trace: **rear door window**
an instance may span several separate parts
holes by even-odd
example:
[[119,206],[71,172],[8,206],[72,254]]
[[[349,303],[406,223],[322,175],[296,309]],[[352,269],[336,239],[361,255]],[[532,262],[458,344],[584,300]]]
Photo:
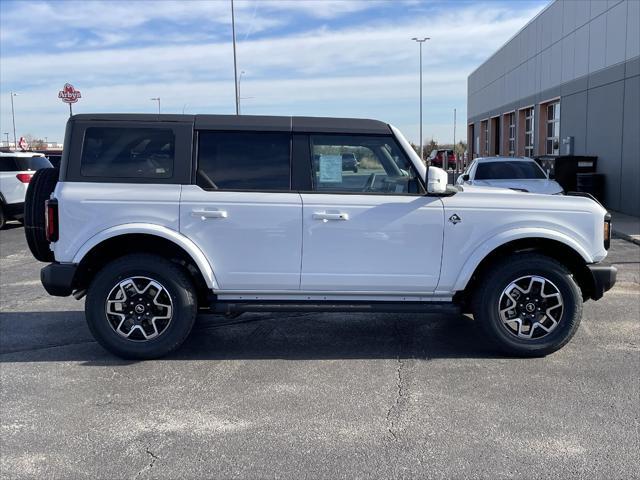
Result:
[[102,177],[152,179],[167,179],[173,176],[175,152],[175,136],[173,130],[168,128],[129,128],[107,127],[91,127],[86,129],[83,144],[81,166],[81,175],[88,177]]
[[203,131],[199,133],[197,183],[204,190],[239,190],[262,191],[281,191],[290,189],[290,151],[291,137],[289,133],[279,132],[224,132]]

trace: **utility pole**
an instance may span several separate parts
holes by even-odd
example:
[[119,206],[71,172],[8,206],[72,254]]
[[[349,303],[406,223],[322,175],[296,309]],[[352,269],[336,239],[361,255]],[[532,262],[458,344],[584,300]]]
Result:
[[420,70],[419,74],[420,90],[420,130],[419,137],[420,143],[420,157],[422,161],[424,161],[423,150],[423,113],[422,86],[423,82],[422,77],[422,45],[426,40],[430,40],[429,36],[420,38],[416,37],[413,37],[412,40],[418,42],[419,46]]
[[13,129],[14,145],[14,149],[17,148],[17,139],[16,134],[15,119],[14,102],[13,98],[19,94],[17,94],[12,91],[10,92],[11,98],[12,119],[13,125]]
[[235,1],[231,0],[231,6],[232,28],[233,53],[234,69],[234,75],[235,95],[235,99],[236,115],[240,115],[239,102],[239,92],[238,79],[237,68],[236,45],[235,25],[234,8],[234,2]]

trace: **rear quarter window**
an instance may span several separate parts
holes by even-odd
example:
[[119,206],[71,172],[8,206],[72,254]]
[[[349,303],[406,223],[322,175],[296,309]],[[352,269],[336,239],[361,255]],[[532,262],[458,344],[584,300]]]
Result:
[[53,167],[46,157],[38,156],[33,157],[0,157],[0,171],[4,172],[23,171],[34,171],[39,169]]
[[169,128],[130,128],[108,127],[91,127],[86,129],[83,143],[80,172],[83,177],[102,177],[152,179],[168,179],[173,177],[175,154],[175,136],[173,130]]

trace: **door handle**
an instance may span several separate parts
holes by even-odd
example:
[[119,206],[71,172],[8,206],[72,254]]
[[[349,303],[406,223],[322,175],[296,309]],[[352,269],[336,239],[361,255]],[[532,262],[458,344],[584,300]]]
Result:
[[191,211],[191,216],[195,217],[199,217],[203,220],[210,218],[227,218],[228,216],[227,211],[223,210],[213,210],[197,209]]
[[319,212],[313,212],[313,218],[317,220],[321,220],[325,221],[332,220],[340,220],[344,221],[349,220],[349,214],[342,212],[335,213]]

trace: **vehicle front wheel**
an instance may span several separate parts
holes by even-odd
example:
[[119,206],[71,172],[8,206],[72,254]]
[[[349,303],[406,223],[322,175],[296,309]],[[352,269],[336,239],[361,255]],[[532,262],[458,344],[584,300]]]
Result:
[[146,254],[136,254],[122,257],[108,264],[96,274],[89,288],[85,305],[85,313],[89,328],[96,340],[107,350],[120,357],[130,359],[150,359],[164,356],[179,347],[189,335],[197,315],[197,300],[193,284],[189,276],[181,267],[158,256]]
[[482,281],[474,300],[474,316],[490,339],[499,349],[508,354],[527,357],[544,356],[561,348],[570,341],[579,326],[582,312],[582,297],[580,289],[567,269],[555,260],[540,254],[516,254],[505,259],[494,267]]

